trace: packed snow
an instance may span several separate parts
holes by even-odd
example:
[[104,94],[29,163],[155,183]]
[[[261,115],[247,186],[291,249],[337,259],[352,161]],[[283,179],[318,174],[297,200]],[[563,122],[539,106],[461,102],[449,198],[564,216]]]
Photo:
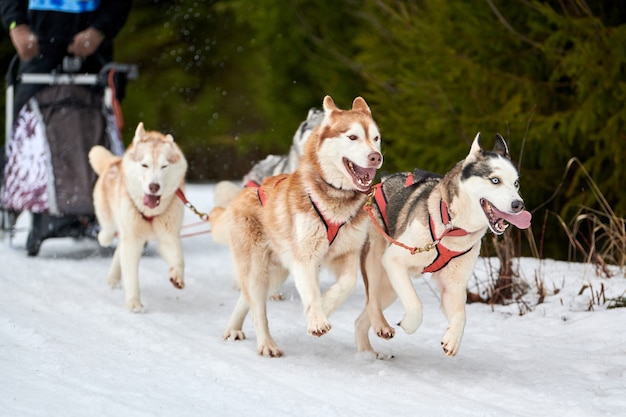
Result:
[[[278,359],[258,356],[250,317],[245,322],[246,341],[224,341],[221,336],[239,294],[233,284],[233,269],[229,248],[214,243],[208,229],[191,211],[186,211],[184,234],[201,233],[183,238],[186,267],[186,289],[177,291],[168,281],[167,266],[152,243],[148,245],[140,264],[140,287],[145,313],[131,313],[124,309],[123,289],[110,289],[105,282],[112,252],[90,240],[46,239],[37,257],[26,257],[25,245],[28,213],[19,217],[19,231],[11,242],[5,234],[0,250],[0,416],[300,416],[623,416],[626,409],[626,308],[607,309],[611,299],[623,296],[626,284],[625,272],[612,267],[613,278],[598,277],[592,265],[523,258],[518,261],[520,279],[530,284],[524,300],[506,306],[478,303],[466,305],[468,320],[459,356],[446,358],[439,344],[447,324],[439,305],[438,287],[428,274],[413,282],[424,303],[424,322],[415,334],[407,335],[399,327],[393,340],[386,341],[370,335],[375,348],[394,357],[385,361],[355,351],[353,325],[365,302],[363,282],[331,318],[332,330],[321,338],[309,337],[299,297],[291,277],[283,288],[284,301],[268,301],[270,331],[286,355]],[[187,197],[199,210],[208,212],[212,205],[212,184],[188,185]],[[497,260],[479,258],[471,284],[484,288],[497,268]],[[399,321],[403,313],[398,301],[385,312],[391,324]],[[535,282],[543,282],[548,294],[540,304]],[[326,289],[333,279],[323,272],[321,286]]]

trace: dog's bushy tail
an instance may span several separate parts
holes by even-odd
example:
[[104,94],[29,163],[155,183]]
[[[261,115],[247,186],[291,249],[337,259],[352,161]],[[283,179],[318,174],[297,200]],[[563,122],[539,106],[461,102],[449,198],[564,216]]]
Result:
[[116,156],[103,146],[97,145],[90,150],[88,155],[89,161],[96,174],[100,175],[111,163],[121,158]]
[[209,216],[209,221],[211,225],[211,232],[214,241],[228,246],[230,240],[229,231],[230,229],[229,214],[224,207],[215,207],[210,211]]
[[241,186],[229,181],[221,181],[216,185],[214,199],[216,207],[227,207],[236,197],[242,190]]
[[243,189],[241,186],[229,181],[221,181],[216,185],[214,195],[215,207],[209,214],[209,220],[211,224],[211,231],[215,241],[222,244],[229,245],[231,223],[232,223],[230,212],[227,208]]

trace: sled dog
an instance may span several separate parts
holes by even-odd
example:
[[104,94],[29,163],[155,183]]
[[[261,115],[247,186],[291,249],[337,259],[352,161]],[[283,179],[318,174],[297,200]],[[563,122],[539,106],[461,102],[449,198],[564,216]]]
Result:
[[398,296],[404,309],[404,316],[399,324],[408,335],[414,333],[422,322],[423,307],[410,279],[410,275],[431,272],[440,285],[442,305],[448,324],[441,345],[446,355],[453,356],[458,353],[466,321],[466,287],[479,254],[482,236],[489,230],[497,235],[502,234],[510,223],[522,229],[530,227],[531,214],[525,210],[519,191],[518,173],[510,158],[508,147],[502,136],[496,135],[493,151],[487,151],[482,148],[479,133],[474,140],[468,155],[444,176],[416,169],[412,174],[403,173],[390,175],[375,187],[372,203],[365,206],[377,220],[371,225],[361,258],[361,269],[367,293],[366,307],[356,321],[355,326],[357,348],[359,352],[373,351],[368,335],[370,326],[380,338],[391,339],[395,332],[382,313]]
[[[304,151],[304,145],[314,129],[320,124],[324,116],[324,112],[316,108],[311,108],[308,113],[307,118],[299,126],[292,139],[292,144],[288,153],[284,155],[269,155],[264,159],[256,163],[248,173],[243,178],[243,186],[259,186],[265,178],[276,175],[283,174],[290,174],[295,170]],[[216,206],[225,206],[237,196],[241,190],[241,186],[238,182],[226,181],[221,181],[216,186],[215,194],[220,200],[216,202]]]
[[311,108],[308,113],[307,118],[300,124],[293,137],[291,146],[288,154],[284,155],[269,155],[264,159],[255,164],[251,170],[244,176],[243,181],[244,185],[249,183],[260,184],[265,178],[275,175],[293,172],[297,166],[300,158],[304,151],[304,145],[312,132],[321,122],[325,112],[315,108]]
[[[294,173],[269,177],[258,187],[245,187],[230,204],[220,196],[220,188],[216,187],[216,207],[209,215],[214,239],[230,246],[235,266],[235,273],[241,293],[223,336],[225,339],[240,340],[246,338],[241,327],[250,309],[257,341],[258,354],[278,358],[283,353],[270,335],[266,311],[266,299],[277,290],[291,271],[303,304],[309,334],[320,337],[332,329],[328,318],[343,302],[355,287],[358,274],[360,250],[366,237],[369,221],[363,207],[383,158],[380,149],[380,134],[365,100],[358,96],[353,102],[351,110],[339,110],[329,95],[323,99],[324,116],[320,125],[315,128],[306,142],[303,154]],[[322,296],[319,284],[319,271],[322,266],[328,267],[336,276],[336,281]]]
[[121,278],[125,292],[125,306],[136,313],[144,310],[139,295],[138,264],[146,241],[156,239],[160,253],[168,263],[170,280],[177,289],[184,289],[184,261],[181,242],[179,236],[183,218],[184,204],[177,194],[183,188],[187,167],[186,159],[174,141],[172,136],[145,130],[143,123],[139,123],[132,143],[122,157],[115,156],[102,146],[94,146],[89,153],[89,162],[98,176],[93,193],[95,213],[101,229],[98,234],[98,240],[101,246],[110,246],[117,233],[119,240],[108,275],[108,283],[113,287],[118,286]]

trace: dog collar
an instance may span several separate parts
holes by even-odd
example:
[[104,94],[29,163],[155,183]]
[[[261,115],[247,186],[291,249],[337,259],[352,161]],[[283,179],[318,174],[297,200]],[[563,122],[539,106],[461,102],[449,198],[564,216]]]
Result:
[[[440,202],[441,221],[446,227],[446,229],[439,239],[447,235],[454,236],[464,236],[469,233],[463,229],[452,226],[451,228],[451,219],[448,208],[447,204],[442,200]],[[431,225],[432,223],[432,215],[431,217]]]

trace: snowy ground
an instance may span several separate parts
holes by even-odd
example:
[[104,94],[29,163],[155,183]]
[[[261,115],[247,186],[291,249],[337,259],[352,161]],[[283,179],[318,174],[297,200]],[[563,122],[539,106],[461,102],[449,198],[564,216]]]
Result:
[[[388,342],[372,337],[375,347],[396,357],[383,362],[355,352],[352,324],[364,305],[364,289],[362,283],[332,318],[332,332],[318,339],[308,336],[299,298],[291,278],[284,287],[285,301],[269,301],[269,320],[273,336],[286,355],[272,360],[256,355],[255,336],[248,318],[244,327],[248,340],[236,342],[223,341],[221,336],[238,295],[232,284],[232,266],[228,249],[214,243],[210,234],[185,238],[186,289],[176,291],[167,279],[167,266],[150,245],[140,265],[140,282],[145,314],[128,313],[123,306],[123,290],[110,290],[105,281],[112,252],[98,248],[96,242],[55,239],[44,242],[39,257],[27,258],[24,248],[25,233],[19,233],[10,248],[7,237],[0,245],[0,416],[329,416],[622,416],[626,411],[626,309],[606,309],[607,303],[586,311],[595,293],[604,285],[606,299],[623,295],[626,283],[623,271],[610,279],[596,277],[593,268],[586,265],[521,259],[521,275],[531,284],[538,276],[553,295],[537,306],[532,287],[526,300],[534,310],[520,317],[518,305],[492,307],[482,304],[467,305],[468,321],[461,351],[455,359],[444,356],[439,345],[446,325],[434,283],[428,276],[414,282],[425,304],[425,321],[415,335],[406,335],[399,328],[395,338]],[[187,196],[200,210],[208,211],[212,204],[211,185],[189,186]],[[478,259],[475,281],[486,283],[493,260]],[[391,322],[398,322],[402,313],[397,302],[386,313]],[[186,213],[188,224],[197,220],[191,212]],[[322,285],[327,287],[331,279],[323,274]]]

